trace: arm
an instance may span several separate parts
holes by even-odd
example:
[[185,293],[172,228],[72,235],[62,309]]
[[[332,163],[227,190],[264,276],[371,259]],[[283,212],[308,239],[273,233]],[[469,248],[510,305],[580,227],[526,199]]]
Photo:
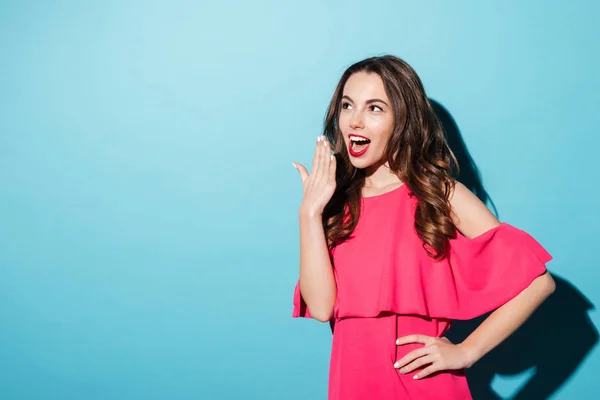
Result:
[[336,286],[320,214],[301,208],[299,212],[300,238],[300,290],[312,317],[322,322],[329,321],[333,313],[333,307],[336,296]]
[[329,143],[324,136],[318,136],[313,162],[313,169],[310,175],[302,164],[293,163],[300,173],[303,186],[303,199],[299,213],[300,237],[300,268],[299,287],[301,295],[312,317],[322,322],[326,322],[331,319],[336,296],[336,285],[322,222],[322,215],[325,207],[333,196],[336,186],[336,159],[330,152]]
[[[525,289],[515,297],[497,309],[468,337],[460,345],[467,356],[467,367],[472,365],[508,337],[522,325],[545,299],[555,291],[555,282],[547,271],[546,273],[537,278]],[[484,204],[462,184],[457,181],[455,188],[450,197],[453,213],[453,221],[460,232],[466,237],[473,238],[501,224]]]

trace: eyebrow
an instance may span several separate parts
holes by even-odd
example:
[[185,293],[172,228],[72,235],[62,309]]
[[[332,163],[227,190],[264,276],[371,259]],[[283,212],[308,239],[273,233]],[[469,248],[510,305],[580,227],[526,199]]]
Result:
[[[380,102],[384,104],[389,107],[388,104],[384,101],[380,99],[376,98],[372,99],[370,99],[366,101],[366,104],[368,104],[376,102]],[[345,95],[341,98],[343,99],[347,99],[352,102],[354,101],[349,97],[350,96]]]

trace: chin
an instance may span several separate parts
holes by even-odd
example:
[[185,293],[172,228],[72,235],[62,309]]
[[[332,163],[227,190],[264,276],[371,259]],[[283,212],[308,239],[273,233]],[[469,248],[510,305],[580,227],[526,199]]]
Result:
[[351,163],[355,168],[360,169],[364,169],[369,167],[375,164],[376,163],[372,160],[368,159],[361,159],[353,158],[351,155],[350,158]]

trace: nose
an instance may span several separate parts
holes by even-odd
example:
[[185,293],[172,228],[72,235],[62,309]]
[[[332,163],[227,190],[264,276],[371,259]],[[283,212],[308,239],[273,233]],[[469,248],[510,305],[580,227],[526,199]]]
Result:
[[349,122],[352,129],[363,128],[364,126],[363,115],[361,111],[357,111],[353,112]]

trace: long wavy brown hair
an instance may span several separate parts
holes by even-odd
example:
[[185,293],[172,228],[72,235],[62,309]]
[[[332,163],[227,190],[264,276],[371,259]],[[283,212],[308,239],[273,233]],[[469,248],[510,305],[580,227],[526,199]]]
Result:
[[414,70],[403,59],[390,55],[366,58],[350,66],[343,74],[334,92],[324,120],[324,134],[332,145],[337,158],[336,177],[336,190],[323,213],[323,224],[329,249],[349,238],[356,227],[360,213],[360,199],[365,180],[365,170],[356,168],[351,164],[345,142],[338,125],[344,86],[351,75],[358,72],[375,73],[381,77],[386,93],[392,104],[394,115],[394,128],[384,152],[390,169],[406,184],[418,202],[415,213],[415,228],[429,256],[435,260],[441,260],[448,255],[450,238],[456,238],[456,228],[452,221],[449,197],[459,172],[458,162],[448,145],[443,128],[425,92],[422,82]]

